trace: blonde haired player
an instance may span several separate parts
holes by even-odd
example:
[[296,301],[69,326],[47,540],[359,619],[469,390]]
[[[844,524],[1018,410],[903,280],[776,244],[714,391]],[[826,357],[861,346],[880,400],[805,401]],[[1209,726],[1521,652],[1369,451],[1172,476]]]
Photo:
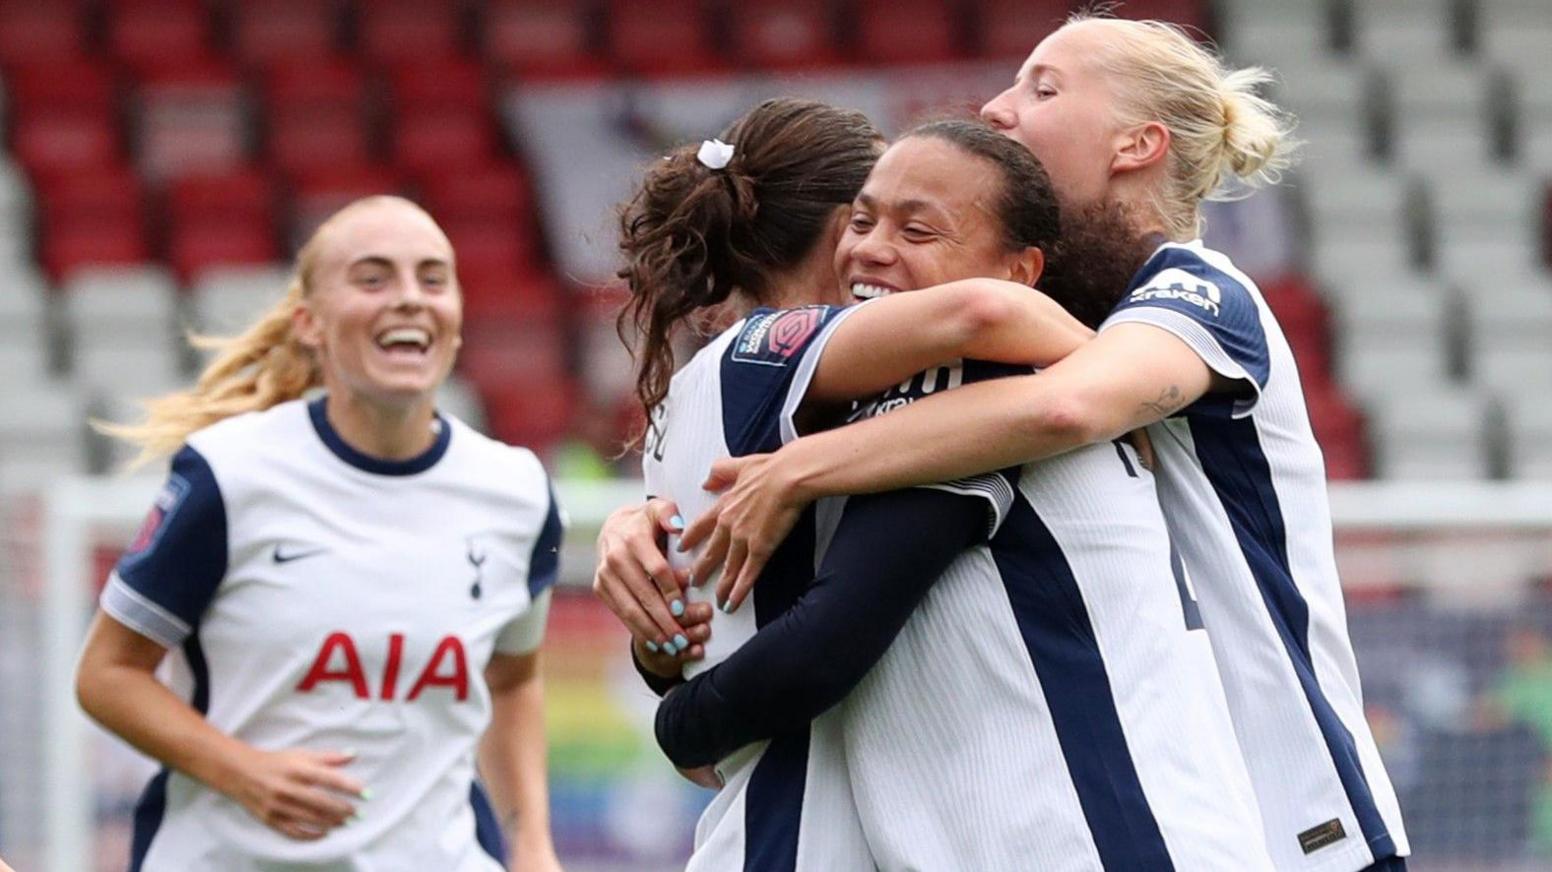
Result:
[[[1173,539],[1198,594],[1277,868],[1313,872],[1402,869],[1409,850],[1396,797],[1363,714],[1361,692],[1335,565],[1322,457],[1310,428],[1295,362],[1282,332],[1253,281],[1198,239],[1201,201],[1240,186],[1272,182],[1287,163],[1289,121],[1253,90],[1269,78],[1261,69],[1234,70],[1172,25],[1077,16],[1035,48],[1010,88],[983,107],[982,117],[1032,150],[1047,168],[1063,206],[1063,233],[1074,240],[1045,290],[1075,312],[1097,310],[1104,319],[1098,337],[1041,374],[970,385],[922,400],[889,416],[795,441],[771,456],[722,462],[711,484],[735,483],[712,513],[684,531],[687,546],[709,537],[712,544],[694,574],[703,578],[722,554],[732,554],[719,595],[740,602],[796,510],[818,496],[876,491],[959,477],[1050,456],[1146,426],[1158,458],[1158,491]],[[1085,259],[1085,239],[1111,246],[1116,236],[1135,242],[1140,257],[1114,282],[1100,260]]]
[[[374,196],[349,205],[323,224],[299,253],[294,281],[284,299],[240,336],[216,344],[220,351],[193,389],[153,401],[144,424],[110,429],[142,446],[142,459],[173,452],[170,474],[145,526],[108,580],[80,662],[76,688],[83,707],[99,722],[166,766],[149,785],[135,812],[131,870],[383,869],[498,870],[509,860],[523,869],[558,870],[548,828],[541,687],[537,664],[563,523],[546,475],[533,453],[492,441],[435,410],[434,393],[450,372],[460,340],[462,309],[451,244],[429,215],[406,199]],[[517,826],[510,855],[502,844],[502,824]],[[172,688],[153,673],[170,658]],[[475,780],[476,762],[500,816]],[[327,394],[309,403],[301,394],[316,386]]]

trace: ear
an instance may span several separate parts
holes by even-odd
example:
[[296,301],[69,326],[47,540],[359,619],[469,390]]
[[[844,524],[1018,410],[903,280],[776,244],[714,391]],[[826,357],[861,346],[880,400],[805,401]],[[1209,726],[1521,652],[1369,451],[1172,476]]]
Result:
[[1045,260],[1043,251],[1039,248],[1031,246],[1025,248],[1013,255],[1013,261],[1010,266],[1009,280],[1025,286],[1034,287],[1042,274]]
[[299,343],[315,351],[321,349],[323,343],[322,324],[308,303],[304,302],[297,305],[291,315],[291,329],[292,335]]
[[1170,132],[1164,124],[1156,121],[1149,121],[1120,134],[1118,148],[1112,160],[1111,170],[1112,174],[1143,169],[1160,164],[1167,155],[1171,141]]

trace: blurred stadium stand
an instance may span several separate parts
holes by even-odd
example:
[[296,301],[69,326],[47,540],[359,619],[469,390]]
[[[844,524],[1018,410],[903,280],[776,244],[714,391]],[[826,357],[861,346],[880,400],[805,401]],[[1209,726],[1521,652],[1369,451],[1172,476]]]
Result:
[[[164,387],[190,375],[197,358],[178,349],[180,328],[200,323],[208,298],[230,313],[281,289],[242,279],[225,286],[230,267],[280,264],[325,214],[363,193],[398,191],[422,201],[455,240],[472,326],[460,373],[499,436],[547,448],[582,433],[605,455],[631,424],[623,354],[594,340],[613,311],[590,302],[609,281],[611,227],[599,222],[650,154],[709,133],[756,95],[797,89],[869,101],[870,80],[896,75],[923,85],[919,99],[896,85],[875,112],[897,128],[919,111],[989,93],[1070,7],[1066,0],[669,0],[494,0],[490,2],[233,0],[9,0],[0,4],[0,63],[8,156],[0,166],[0,254],[23,279],[5,291],[19,341],[5,350],[9,381],[33,384],[45,373],[94,403]],[[1496,478],[1546,475],[1532,391],[1552,383],[1552,278],[1546,272],[1552,210],[1552,82],[1543,50],[1552,36],[1552,6],[1533,0],[1134,0],[1120,14],[1176,20],[1213,35],[1235,61],[1269,64],[1280,74],[1277,95],[1300,116],[1305,158],[1286,187],[1210,210],[1209,240],[1232,251],[1262,283],[1296,350],[1332,478]],[[546,96],[586,97],[606,134],[568,128]],[[720,108],[685,114],[670,105],[700,89]],[[1432,404],[1426,439],[1401,417]],[[606,147],[576,139],[602,135],[617,141]],[[604,413],[608,428],[576,418]]]
[[[0,0],[0,269],[0,493],[33,490],[63,472],[104,472],[126,455],[87,431],[85,414],[131,415],[127,400],[187,381],[199,365],[181,333],[236,329],[283,292],[289,255],[327,213],[366,193],[401,192],[423,203],[453,239],[468,307],[464,351],[443,405],[502,438],[545,450],[566,475],[604,471],[633,423],[629,366],[614,334],[613,211],[643,167],[673,145],[705,138],[761,96],[794,92],[860,107],[891,131],[941,106],[970,106],[1005,87],[1022,57],[1072,6],[1058,0]],[[1552,3],[1547,0],[1130,0],[1116,13],[1184,22],[1217,42],[1235,63],[1267,64],[1279,74],[1274,96],[1299,116],[1304,158],[1284,186],[1209,208],[1207,237],[1257,278],[1292,343],[1332,479],[1552,479]],[[1416,844],[1446,859],[1428,869],[1543,868],[1552,856],[1552,725],[1510,712],[1515,669],[1551,671],[1552,599],[1544,573],[1532,607],[1454,609],[1395,593],[1407,570],[1393,565],[1378,595],[1351,605],[1366,676]],[[557,827],[569,822],[566,787],[557,795]],[[1502,758],[1456,773],[1444,764]]]

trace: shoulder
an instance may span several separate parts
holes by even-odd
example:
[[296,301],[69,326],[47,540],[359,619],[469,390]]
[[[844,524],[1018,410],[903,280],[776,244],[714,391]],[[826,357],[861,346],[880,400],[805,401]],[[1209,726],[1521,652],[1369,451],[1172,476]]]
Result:
[[1226,315],[1243,317],[1259,310],[1259,293],[1251,279],[1235,267],[1225,255],[1197,244],[1170,244],[1161,247],[1138,272],[1118,308],[1139,305],[1153,305],[1176,309],[1199,317],[1220,318]]
[[298,399],[279,404],[266,410],[239,414],[212,424],[190,435],[187,444],[198,451],[212,464],[220,465],[235,455],[245,455],[268,448],[294,448],[297,439],[308,434],[309,426],[305,400]]
[[549,476],[538,456],[529,448],[509,444],[481,433],[455,417],[444,413],[441,417],[444,425],[452,428],[450,459],[457,460],[458,474],[472,484],[489,487],[526,501],[536,500],[541,493],[547,502],[550,485]]

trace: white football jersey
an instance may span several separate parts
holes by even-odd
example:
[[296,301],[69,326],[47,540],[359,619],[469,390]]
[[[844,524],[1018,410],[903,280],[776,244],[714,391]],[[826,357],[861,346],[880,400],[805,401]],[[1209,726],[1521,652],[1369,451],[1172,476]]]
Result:
[[504,868],[499,827],[475,779],[475,749],[490,720],[490,696],[482,673],[493,652],[522,655],[539,647],[564,523],[545,472],[532,452],[498,443],[443,415],[434,447],[411,461],[383,461],[356,452],[329,426],[321,400],[291,402],[226,420],[194,434],[180,453],[141,534],[111,575],[100,604],[118,622],[172,649],[173,682],[214,727],[260,749],[355,750],[344,771],[369,787],[372,799],[355,801],[362,817],[313,842],[294,841],[266,827],[235,802],[178,772],[164,770],[153,779],[136,810],[132,870],[376,870],[435,869],[441,872],[490,872]]
[[1101,329],[1122,323],[1145,323],[1168,331],[1183,340],[1217,373],[1250,386],[1240,398],[1210,395],[1149,429],[1159,466],[1159,493],[1172,536],[1194,582],[1262,810],[1269,847],[1280,870],[1353,872],[1381,859],[1410,853],[1395,796],[1366,720],[1337,571],[1322,454],[1312,434],[1298,373],[1286,339],[1256,286],[1223,255],[1196,242],[1160,246]]
[[[786,310],[759,309],[709,343],[674,375],[667,398],[658,406],[644,451],[643,467],[647,495],[674,499],[684,517],[695,518],[711,506],[715,496],[701,489],[712,462],[726,457],[773,451],[797,436],[796,416],[825,342],[855,307],[810,306]],[[873,868],[856,818],[840,742],[834,736],[834,713],[817,719],[810,728],[749,745],[717,764],[725,784],[698,821],[690,872],[749,869],[825,872]],[[686,666],[687,677],[710,668],[746,642],[763,625],[787,610],[810,584],[838,514],[839,500],[827,500],[807,511],[768,563],[773,569],[733,615],[715,611],[704,660]],[[688,599],[708,602],[714,595],[715,578],[688,592]],[[694,556],[678,552],[673,539],[668,552],[676,568],[688,568]]]
[[[1252,790],[1189,582],[1174,560],[1152,480],[1129,445],[1105,442],[1007,472],[1008,492],[994,537],[961,555],[925,597],[883,658],[838,708],[855,798],[868,844],[882,870],[1244,870],[1270,870]],[[999,368],[970,361],[908,382],[863,409],[880,413]]]

